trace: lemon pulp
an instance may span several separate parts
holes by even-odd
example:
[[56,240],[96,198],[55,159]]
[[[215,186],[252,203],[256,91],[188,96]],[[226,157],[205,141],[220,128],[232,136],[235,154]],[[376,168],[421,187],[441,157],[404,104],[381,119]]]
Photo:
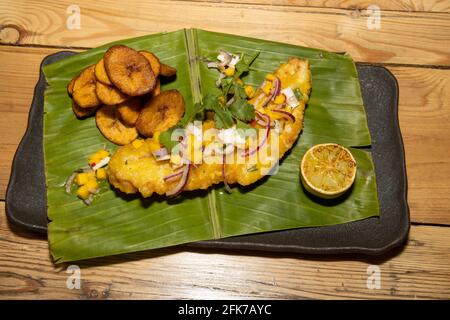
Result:
[[337,197],[343,194],[351,187],[355,180],[357,167],[355,159],[349,150],[342,146],[334,143],[317,144],[309,149],[308,149],[302,159],[300,167],[301,175],[301,180],[306,190],[319,197],[328,199]]

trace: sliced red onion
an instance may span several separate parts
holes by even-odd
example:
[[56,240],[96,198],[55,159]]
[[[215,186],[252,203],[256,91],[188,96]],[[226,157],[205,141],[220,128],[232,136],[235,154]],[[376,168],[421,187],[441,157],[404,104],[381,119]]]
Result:
[[280,93],[281,87],[281,82],[278,77],[275,77],[275,80],[274,78],[271,91],[269,94],[266,98],[261,106],[262,107],[264,107]]
[[152,152],[153,155],[157,161],[161,161],[170,159],[170,155],[167,149],[166,148],[162,148]]
[[90,194],[88,198],[83,200],[83,201],[86,205],[90,205],[93,201],[94,199],[94,195],[92,194]]
[[244,152],[243,156],[253,155],[255,153],[265,144],[268,138],[270,132],[271,120],[270,116],[266,114],[256,111],[256,113],[260,116],[266,118],[265,135],[263,139],[255,149]]
[[207,65],[208,68],[217,68],[215,69],[219,68],[219,64],[216,62],[208,62]]
[[166,191],[166,196],[173,197],[171,196],[176,196],[182,192],[184,190],[183,189],[187,183],[191,165],[189,162],[183,169],[181,178],[177,185],[173,188],[167,192]]
[[276,78],[273,81],[273,88],[272,99],[273,99],[279,95],[281,90],[281,81],[278,77],[274,77]]
[[169,175],[164,177],[164,180],[167,181],[173,181],[177,180],[182,176],[183,172],[183,170],[179,170],[181,171],[178,171]]
[[275,112],[280,114],[284,116],[283,117],[287,119],[293,121],[291,122],[295,122],[295,118],[293,114],[289,112],[283,110],[279,110],[275,109],[271,111],[274,112]]
[[71,185],[72,185],[74,180],[78,173],[76,170],[75,172],[73,172],[71,176],[67,179],[64,185],[66,193],[70,194],[71,189]]

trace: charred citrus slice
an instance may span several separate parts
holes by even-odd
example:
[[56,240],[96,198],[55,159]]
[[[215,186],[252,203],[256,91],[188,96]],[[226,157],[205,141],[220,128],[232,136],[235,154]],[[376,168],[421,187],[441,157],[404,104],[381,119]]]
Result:
[[310,148],[305,154],[302,159],[300,167],[301,175],[301,180],[306,190],[312,194],[322,198],[329,199],[338,197],[350,189],[355,180],[357,165],[353,156],[349,150],[342,146],[334,143],[317,144]]
[[156,83],[156,78],[147,59],[137,51],[124,45],[117,45],[108,49],[104,56],[104,64],[107,75],[111,81],[119,90],[128,95],[133,96],[143,95],[153,90]]

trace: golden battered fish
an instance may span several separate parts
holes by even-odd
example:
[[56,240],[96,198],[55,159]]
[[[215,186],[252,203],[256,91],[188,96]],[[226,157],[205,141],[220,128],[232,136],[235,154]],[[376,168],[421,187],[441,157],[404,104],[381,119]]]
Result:
[[[158,133],[139,144],[132,143],[119,148],[111,158],[108,168],[108,179],[113,186],[126,193],[135,193],[139,192],[145,197],[149,197],[154,193],[171,196],[183,191],[206,189],[212,185],[220,183],[247,185],[254,183],[269,173],[282,157],[294,144],[302,130],[305,106],[308,101],[311,88],[311,78],[309,61],[298,58],[290,58],[287,63],[281,64],[274,74],[281,87],[278,91],[284,94],[285,99],[284,103],[276,103],[277,99],[270,99],[270,103],[260,101],[265,97],[263,86],[257,90],[255,96],[248,102],[254,105],[259,118],[254,127],[263,133],[260,139],[254,139],[253,144],[246,145],[242,148],[233,148],[226,156],[212,152],[211,157],[214,161],[206,161],[203,157],[199,163],[173,165],[178,161],[173,161],[174,153],[170,155],[158,154],[161,150]],[[207,150],[214,150],[215,138],[208,139],[207,135],[213,130],[219,132],[218,136],[225,131],[214,129],[214,121],[207,120],[202,123],[202,129],[191,136],[201,135],[200,147],[188,139],[184,140],[186,148],[190,153],[201,150],[204,156]],[[155,156],[160,157],[171,158],[171,161],[158,161]],[[173,189],[180,189],[173,194]]]

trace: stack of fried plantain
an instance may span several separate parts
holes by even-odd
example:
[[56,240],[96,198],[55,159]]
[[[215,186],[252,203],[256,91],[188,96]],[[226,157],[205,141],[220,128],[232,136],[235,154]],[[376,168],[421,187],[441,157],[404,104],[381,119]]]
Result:
[[[77,118],[83,119],[95,114],[97,127],[108,140],[119,145],[124,145],[130,143],[138,137],[139,133],[145,136],[149,136],[149,126],[151,111],[155,109],[152,105],[161,104],[161,97],[154,101],[161,91],[159,76],[172,77],[176,75],[176,69],[160,62],[157,56],[148,51],[138,51],[123,45],[115,45],[108,49],[101,60],[85,69],[68,84],[67,91],[72,100],[72,108]],[[184,101],[180,93],[174,89],[162,95],[171,100],[176,94],[178,103],[176,107],[178,114],[182,108],[181,117],[184,112]]]

